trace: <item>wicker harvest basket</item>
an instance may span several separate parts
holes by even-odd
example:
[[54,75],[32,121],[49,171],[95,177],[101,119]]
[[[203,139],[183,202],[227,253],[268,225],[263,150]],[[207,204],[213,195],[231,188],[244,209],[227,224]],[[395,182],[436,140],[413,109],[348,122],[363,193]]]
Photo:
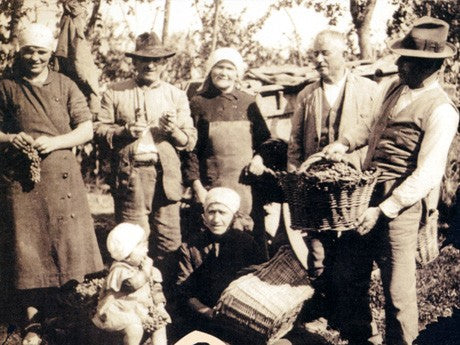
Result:
[[296,257],[289,246],[283,246],[271,260],[261,265],[256,266],[256,271],[241,277],[230,284],[222,294],[217,304],[217,319],[222,327],[246,339],[252,344],[264,343],[269,344],[281,338],[290,330],[302,307],[304,302],[312,296],[314,291],[309,282],[308,274]]
[[418,264],[422,266],[427,264],[435,260],[439,255],[438,230],[438,222],[439,214],[438,210],[432,210],[426,217],[418,231],[417,246],[416,260]]
[[344,231],[354,229],[353,223],[367,208],[374,188],[377,181],[378,171],[372,170],[360,172],[343,162],[333,162],[321,160],[305,171],[281,174],[278,180],[281,186],[290,209],[291,217],[291,228],[298,230],[313,231],[327,230]]

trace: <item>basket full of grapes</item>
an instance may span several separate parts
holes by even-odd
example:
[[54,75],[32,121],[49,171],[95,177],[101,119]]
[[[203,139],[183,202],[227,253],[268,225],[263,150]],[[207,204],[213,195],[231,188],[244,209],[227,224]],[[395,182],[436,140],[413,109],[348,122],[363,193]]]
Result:
[[291,227],[296,230],[313,231],[333,230],[338,231],[344,231],[354,229],[354,222],[367,208],[379,174],[378,169],[372,169],[365,171],[361,171],[344,161],[330,161],[319,155],[313,159],[311,165],[305,165],[296,172],[282,174],[277,177],[289,206],[291,217]]

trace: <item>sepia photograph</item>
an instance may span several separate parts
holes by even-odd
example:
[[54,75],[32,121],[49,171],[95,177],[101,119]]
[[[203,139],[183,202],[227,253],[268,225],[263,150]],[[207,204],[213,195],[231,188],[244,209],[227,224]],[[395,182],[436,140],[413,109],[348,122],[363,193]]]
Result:
[[460,2],[454,0],[0,0],[0,345],[460,345]]

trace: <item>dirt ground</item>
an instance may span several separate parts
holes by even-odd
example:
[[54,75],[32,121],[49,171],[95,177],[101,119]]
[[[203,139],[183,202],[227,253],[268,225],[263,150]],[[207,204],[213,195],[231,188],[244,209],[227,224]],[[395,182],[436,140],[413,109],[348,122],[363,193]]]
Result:
[[[449,234],[443,244],[440,256],[433,262],[428,265],[417,270],[417,283],[419,307],[420,314],[419,319],[420,335],[416,341],[415,345],[455,345],[460,344],[460,253],[457,243],[451,243]],[[115,335],[100,332],[91,327],[90,323],[69,323],[59,324],[54,339],[60,339],[52,344],[65,345],[110,345],[121,344],[121,339]],[[109,195],[89,193],[89,200],[95,223],[96,232],[101,246],[101,251],[105,261],[109,258],[104,242],[108,232],[114,226],[113,213],[113,203]],[[309,333],[304,329],[302,324],[297,324],[295,328],[285,336],[281,344],[304,345],[346,345],[347,341],[341,340],[337,332],[331,329],[315,334]],[[21,335],[16,325],[18,320],[6,310],[2,310],[0,324],[0,345],[21,345]],[[371,296],[374,315],[382,332],[384,316],[382,291],[379,278],[376,276],[372,283]],[[176,338],[174,334],[170,334],[170,339]],[[233,345],[252,345],[243,343]]]

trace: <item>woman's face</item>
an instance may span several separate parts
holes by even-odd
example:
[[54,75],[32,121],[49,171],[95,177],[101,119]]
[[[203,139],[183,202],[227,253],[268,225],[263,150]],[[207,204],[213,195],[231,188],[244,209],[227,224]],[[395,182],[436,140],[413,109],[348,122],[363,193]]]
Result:
[[224,93],[227,93],[232,91],[235,85],[238,75],[236,67],[230,62],[225,60],[223,60],[216,63],[211,70],[210,74],[213,85]]
[[21,48],[19,52],[22,63],[24,70],[26,76],[30,77],[34,77],[40,75],[47,67],[52,54],[51,50],[42,47],[30,46],[26,46]]
[[204,221],[207,226],[212,233],[216,235],[221,235],[225,233],[228,229],[233,220],[234,215],[225,205],[218,203],[213,203],[208,206],[203,215]]

